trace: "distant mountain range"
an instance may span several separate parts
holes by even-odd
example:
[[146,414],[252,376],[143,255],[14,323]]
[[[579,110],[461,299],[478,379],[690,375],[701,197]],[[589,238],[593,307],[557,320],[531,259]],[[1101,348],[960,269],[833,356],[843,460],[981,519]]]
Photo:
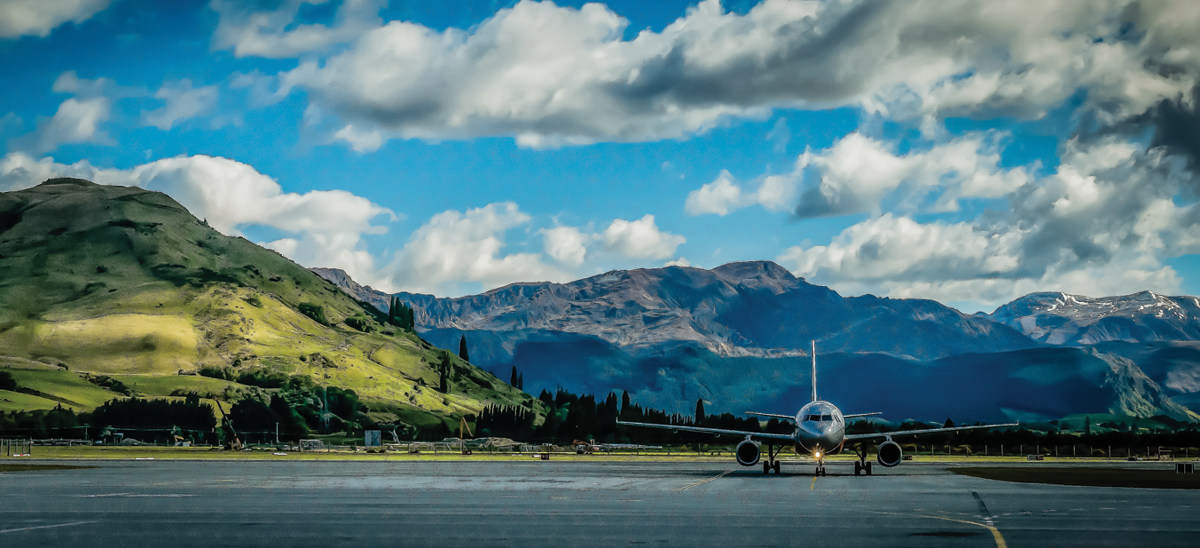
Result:
[[[957,420],[1045,420],[1083,412],[1112,412],[1142,417],[1165,415],[1180,420],[1200,420],[1189,406],[1200,410],[1200,341],[1196,298],[1163,297],[1149,293],[1098,299],[1046,293],[1029,295],[988,314],[967,315],[931,300],[841,296],[829,288],[807,283],[773,262],[730,263],[710,270],[682,267],[614,271],[568,283],[518,283],[477,295],[451,299],[411,293],[394,294],[414,309],[420,333],[435,345],[452,349],[462,335],[467,337],[472,362],[502,377],[514,367],[524,374],[526,391],[557,388],[596,393],[625,389],[640,403],[689,414],[700,397],[710,410],[792,412],[807,398],[809,341],[817,340],[821,396],[854,411],[883,411],[892,419],[941,419],[949,413]],[[339,269],[312,269],[358,299],[386,310],[392,295],[359,285]]]
[[1200,300],[1195,297],[1167,297],[1147,291],[1130,295],[1114,297],[1094,298],[1057,293],[1034,293],[1018,299],[999,308],[987,317],[1016,329],[1037,341],[1055,345],[1086,345],[1110,341],[1137,342],[1186,340],[1191,341],[1200,340]]

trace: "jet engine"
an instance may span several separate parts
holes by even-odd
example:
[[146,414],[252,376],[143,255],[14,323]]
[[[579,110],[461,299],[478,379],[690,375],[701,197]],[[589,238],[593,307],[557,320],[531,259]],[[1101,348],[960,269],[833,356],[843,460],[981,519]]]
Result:
[[903,456],[901,446],[890,439],[879,446],[877,452],[877,460],[879,464],[885,467],[894,467],[900,464]]
[[761,453],[759,444],[750,440],[744,440],[736,446],[736,459],[739,464],[743,466],[753,466],[759,462]]

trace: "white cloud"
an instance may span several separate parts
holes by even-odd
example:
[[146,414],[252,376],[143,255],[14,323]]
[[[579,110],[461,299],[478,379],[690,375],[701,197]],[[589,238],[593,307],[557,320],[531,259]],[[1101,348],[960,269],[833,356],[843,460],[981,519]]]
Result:
[[356,129],[351,125],[347,125],[335,133],[334,138],[340,140],[347,142],[355,152],[373,152],[382,146],[384,140],[382,135],[378,130],[362,131]]
[[790,173],[758,176],[758,190],[746,193],[727,171],[722,171],[717,179],[690,193],[685,203],[685,211],[691,215],[711,213],[723,216],[734,210],[757,204],[773,212],[794,208],[795,214],[802,218],[863,213],[881,214],[886,208],[905,212],[928,211],[957,211],[963,198],[1000,198],[1025,185],[1031,178],[1026,168],[1001,169],[997,135],[969,134],[925,150],[912,151],[903,155],[895,154],[887,144],[853,132],[825,150],[801,154]]
[[[939,211],[958,210],[960,198],[994,198],[1004,196],[1023,186],[1030,178],[1022,167],[1008,170],[999,167],[1000,155],[994,140],[978,134],[970,134],[926,150],[897,155],[883,143],[857,133],[852,133],[820,153],[805,152],[797,162],[795,171],[790,176],[793,182],[799,182],[804,170],[810,167],[816,171],[819,184],[804,191],[794,213],[801,217],[811,217],[871,212],[879,213],[885,199],[894,202],[896,207],[912,211],[923,209]],[[938,202],[928,207],[922,203],[926,192],[934,192]]]
[[1070,293],[1098,295],[1125,294],[1148,289],[1170,294],[1179,290],[1180,276],[1164,262],[1171,257],[1200,252],[1200,206],[1192,192],[1193,178],[1181,159],[1168,156],[1162,151],[1110,138],[1088,144],[1069,141],[1056,173],[1010,189],[1002,198],[1011,204],[1008,212],[991,211],[967,222],[919,222],[903,214],[883,213],[847,228],[827,245],[789,247],[777,260],[800,276],[851,294],[870,293],[968,302],[981,309],[1001,304],[1032,291],[1060,290]]
[[16,38],[22,36],[34,36],[45,37],[54,29],[66,22],[81,23],[108,6],[112,0],[6,0],[0,3],[0,38]]
[[287,96],[289,89],[279,86],[279,77],[271,75],[265,75],[255,69],[248,73],[234,72],[229,83],[230,89],[249,89],[249,102],[251,107],[263,107],[275,104],[281,101]]
[[52,92],[70,94],[77,98],[89,98],[104,97],[115,99],[144,96],[148,94],[143,88],[122,86],[117,84],[110,78],[101,77],[94,79],[80,78],[75,70],[70,70],[62,73],[57,77],[52,85]]
[[152,111],[143,111],[142,116],[143,121],[146,125],[153,126],[165,131],[171,129],[177,122],[208,114],[216,104],[219,92],[217,86],[213,85],[194,89],[189,78],[174,82],[166,83],[154,94],[154,98],[164,102],[164,106]]
[[364,284],[376,281],[374,260],[364,248],[362,238],[366,234],[383,234],[387,227],[372,224],[380,215],[396,219],[391,211],[363,198],[341,190],[313,191],[302,194],[283,192],[278,183],[248,165],[224,158],[205,156],[182,156],[164,159],[125,170],[95,168],[86,162],[67,165],[56,163],[50,158],[36,159],[17,151],[0,159],[0,189],[15,190],[29,187],[55,176],[81,177],[102,184],[136,186],[164,192],[186,207],[195,216],[206,219],[213,228],[230,235],[240,235],[242,228],[267,225],[295,236],[266,244],[306,266],[330,266],[342,268]]
[[727,214],[733,209],[743,208],[742,190],[733,180],[733,176],[727,170],[722,170],[717,179],[688,194],[685,204],[685,210],[689,215],[714,214],[723,216]]
[[655,222],[653,215],[647,214],[638,220],[632,221],[616,219],[607,227],[602,236],[606,250],[631,258],[643,258],[665,259],[674,255],[676,248],[686,242],[686,238],[682,236],[660,231]]
[[436,215],[414,232],[389,268],[392,277],[388,286],[407,291],[433,293],[444,296],[460,296],[463,282],[478,282],[486,290],[516,282],[545,281],[566,281],[567,275],[543,263],[539,254],[528,253],[500,254],[505,246],[504,235],[508,230],[528,223],[531,218],[510,201],[460,212],[451,210]]
[[79,143],[93,143],[112,146],[113,140],[97,126],[109,118],[111,106],[111,100],[101,97],[81,100],[71,98],[61,103],[55,115],[49,118],[39,117],[36,129],[25,135],[10,139],[8,145],[11,150],[21,150],[39,153],[54,151],[60,144]]
[[285,58],[326,49],[335,45],[353,40],[365,31],[379,26],[382,22],[377,13],[387,2],[379,0],[345,0],[338,9],[333,24],[297,24],[296,20],[303,6],[324,4],[327,0],[285,0],[277,9],[269,11],[257,11],[249,8],[250,4],[226,0],[213,0],[209,5],[218,15],[218,26],[213,37],[213,49],[232,49],[237,57],[254,56],[272,58]]
[[543,237],[545,252],[556,261],[569,265],[577,266],[583,263],[587,254],[587,243],[593,239],[593,235],[585,234],[575,227],[565,226],[559,226],[538,231]]
[[674,266],[685,267],[691,267],[692,265],[690,261],[683,257],[669,261],[668,261],[662,266],[667,267]]
[[[322,61],[310,58],[282,76],[284,89],[296,85],[308,91],[309,100],[358,123],[370,124],[405,138],[468,138],[483,135],[511,135],[523,146],[538,148],[599,141],[639,141],[681,137],[705,131],[732,117],[765,117],[772,108],[823,108],[853,105],[893,119],[920,121],[927,135],[935,135],[938,117],[998,114],[1037,119],[1082,89],[1088,90],[1083,110],[1107,125],[1136,117],[1163,100],[1182,101],[1200,76],[1200,38],[1188,29],[1200,27],[1200,8],[1188,1],[1132,4],[1128,1],[997,3],[922,1],[898,3],[764,0],[745,14],[726,13],[716,0],[705,0],[660,32],[643,31],[630,41],[622,38],[627,21],[598,3],[572,8],[524,0],[468,30],[435,30],[413,23],[364,24],[354,41]],[[279,11],[291,23],[298,2],[291,2]],[[333,38],[308,40],[324,48]],[[783,131],[773,133],[777,144],[785,141]],[[283,22],[253,28],[284,28]],[[322,26],[321,38],[333,32]]]

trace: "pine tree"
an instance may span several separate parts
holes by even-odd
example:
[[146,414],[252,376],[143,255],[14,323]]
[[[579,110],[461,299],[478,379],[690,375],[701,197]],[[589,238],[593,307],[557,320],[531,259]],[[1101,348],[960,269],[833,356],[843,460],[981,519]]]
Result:
[[466,340],[465,339],[465,334],[460,337],[459,352],[459,357],[465,362],[469,363],[469,359]]
[[696,405],[695,416],[694,420],[697,425],[702,425],[705,418],[705,414],[703,400],[702,398],[698,398]]
[[518,387],[518,374],[515,365],[512,368],[510,379],[510,385],[514,387]]

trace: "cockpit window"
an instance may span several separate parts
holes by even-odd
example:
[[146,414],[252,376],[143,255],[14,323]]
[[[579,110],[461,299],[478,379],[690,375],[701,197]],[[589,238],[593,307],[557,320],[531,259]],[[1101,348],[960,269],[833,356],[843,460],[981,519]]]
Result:
[[822,415],[814,414],[805,416],[807,417],[803,420],[809,421],[820,422],[831,422],[833,419],[832,415],[826,414]]
[[832,421],[832,415],[821,415],[819,419],[823,422],[828,422]]

